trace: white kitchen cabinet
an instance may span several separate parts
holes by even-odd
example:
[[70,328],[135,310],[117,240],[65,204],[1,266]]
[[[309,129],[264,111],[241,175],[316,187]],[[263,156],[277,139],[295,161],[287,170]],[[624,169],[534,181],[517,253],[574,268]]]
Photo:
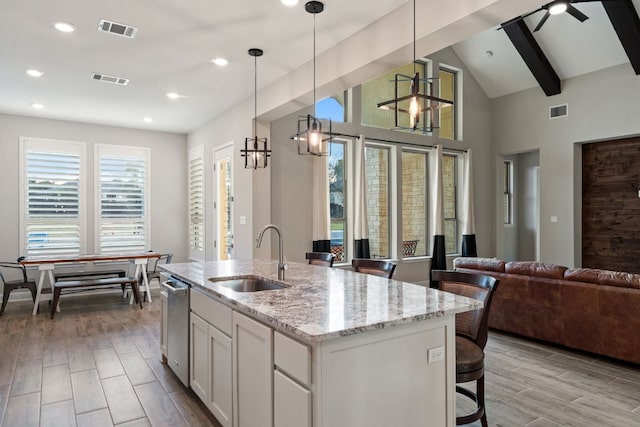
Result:
[[234,427],[271,427],[273,418],[273,332],[271,328],[235,311],[232,316],[233,322],[233,353]]
[[277,370],[274,373],[274,427],[311,427],[311,422],[312,395],[311,391],[300,385],[281,372]]
[[223,427],[231,427],[232,425],[232,360],[232,339],[213,326],[209,326],[209,361],[208,365],[209,369],[209,396],[207,401],[205,401],[210,410]]
[[223,427],[231,427],[233,418],[232,369],[232,340],[230,336],[231,330],[231,309],[196,291],[192,291],[191,300],[190,328],[191,334],[191,353],[190,380],[191,386],[194,391],[206,405]]
[[161,303],[161,329],[160,338],[161,348],[162,362],[166,362],[167,358],[167,350],[168,332],[167,328],[168,306],[168,294],[164,291],[160,291]]
[[209,385],[209,370],[210,358],[208,353],[209,343],[209,324],[193,312],[190,315],[190,383],[191,387],[204,403],[208,402],[209,397],[208,393]]

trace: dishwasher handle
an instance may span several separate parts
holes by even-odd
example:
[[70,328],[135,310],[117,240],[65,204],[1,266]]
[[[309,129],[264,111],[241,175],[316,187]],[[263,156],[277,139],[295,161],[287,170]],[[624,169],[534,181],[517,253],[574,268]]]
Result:
[[172,286],[172,281],[168,280],[160,284],[170,292],[176,294],[187,293],[188,289],[188,287],[187,286],[181,287],[176,287]]

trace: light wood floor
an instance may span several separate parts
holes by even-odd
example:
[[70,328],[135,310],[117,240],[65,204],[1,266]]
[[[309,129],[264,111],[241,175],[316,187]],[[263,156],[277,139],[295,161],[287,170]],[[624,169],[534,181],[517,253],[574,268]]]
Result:
[[[118,293],[95,296],[85,295],[64,298],[61,312],[50,321],[47,303],[41,303],[41,312],[33,318],[28,302],[10,302],[0,321],[0,418],[2,427],[27,426],[220,426],[195,395],[179,383],[165,365],[160,363],[159,336],[159,297],[154,290],[154,301],[141,310],[123,303]],[[488,419],[491,426],[518,427],[589,426],[640,427],[640,367],[597,358],[492,331],[486,350],[486,379]],[[459,401],[459,411],[465,409],[465,402]]]

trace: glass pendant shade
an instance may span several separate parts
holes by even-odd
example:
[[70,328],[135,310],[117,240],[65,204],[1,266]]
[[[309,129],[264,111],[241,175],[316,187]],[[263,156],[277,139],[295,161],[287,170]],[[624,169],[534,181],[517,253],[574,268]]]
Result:
[[325,128],[324,132],[322,120],[311,115],[299,116],[298,121],[298,132],[292,137],[296,140],[298,149],[298,154],[303,155],[328,156],[330,153],[330,144],[332,137],[332,125],[331,120],[325,120]]

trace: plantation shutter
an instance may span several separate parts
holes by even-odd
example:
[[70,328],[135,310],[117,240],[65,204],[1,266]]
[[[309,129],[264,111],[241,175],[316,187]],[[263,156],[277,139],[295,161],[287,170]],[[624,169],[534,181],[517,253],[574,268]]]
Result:
[[189,244],[190,250],[202,253],[204,252],[205,237],[204,214],[204,206],[205,202],[204,193],[204,159],[202,147],[193,151],[189,163]]
[[44,152],[30,149],[26,143],[23,177],[26,190],[25,205],[26,211],[24,227],[26,242],[24,246],[26,257],[41,256],[52,256],[79,255],[81,246],[80,195],[81,154]]
[[99,223],[98,230],[99,252],[105,254],[111,253],[138,252],[146,250],[148,237],[147,228],[147,207],[148,151],[137,149],[131,149],[131,154],[114,154],[106,147],[102,146],[98,148],[99,164]]

